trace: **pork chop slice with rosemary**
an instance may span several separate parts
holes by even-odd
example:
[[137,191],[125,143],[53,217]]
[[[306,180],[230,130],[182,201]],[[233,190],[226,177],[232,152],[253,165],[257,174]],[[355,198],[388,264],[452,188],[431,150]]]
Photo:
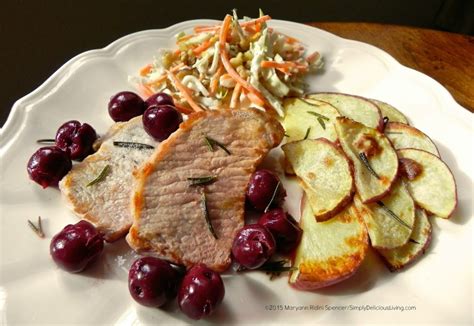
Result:
[[80,217],[89,221],[97,227],[107,241],[115,241],[126,234],[132,223],[132,217],[130,211],[130,196],[134,179],[131,173],[152,154],[154,149],[159,143],[147,134],[143,128],[141,116],[134,118],[127,122],[120,122],[113,125],[106,134],[97,141],[95,147],[100,146],[97,152],[89,156],[81,162],[73,166],[72,170],[59,182],[59,187],[64,198],[75,213]]
[[232,243],[236,233],[244,224],[245,193],[251,175],[268,152],[280,143],[284,135],[284,130],[276,119],[265,113],[254,110],[217,110],[196,113],[180,125],[179,129],[163,142],[137,174],[136,187],[132,196],[132,204],[133,224],[127,237],[127,241],[133,249],[162,257],[169,260],[189,267],[202,262],[215,271],[224,271],[231,263],[230,255]]

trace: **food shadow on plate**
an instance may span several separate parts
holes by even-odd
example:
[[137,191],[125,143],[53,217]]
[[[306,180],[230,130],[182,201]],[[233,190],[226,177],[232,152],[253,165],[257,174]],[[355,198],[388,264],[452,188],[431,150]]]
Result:
[[128,271],[133,261],[140,257],[140,256],[131,249],[124,238],[123,238],[111,243],[105,243],[104,250],[100,256],[86,269],[79,274],[83,276],[101,280],[112,279],[126,280],[128,276]]
[[[453,214],[450,218],[449,221],[459,225],[464,225],[468,222],[471,217],[473,213],[472,204],[472,180],[468,175],[461,171],[456,163],[457,161],[452,153],[448,147],[446,147],[438,142],[435,143],[440,153],[442,159],[446,164],[446,161],[450,162],[448,166],[455,179],[456,185],[457,194],[458,198],[457,206]],[[460,189],[470,189],[470,193],[466,199],[459,200],[459,195]]]

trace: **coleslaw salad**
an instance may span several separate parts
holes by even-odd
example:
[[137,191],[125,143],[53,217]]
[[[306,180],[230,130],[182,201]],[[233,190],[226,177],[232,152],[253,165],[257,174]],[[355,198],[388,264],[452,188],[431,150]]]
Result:
[[158,92],[166,92],[174,97],[176,106],[184,114],[211,109],[233,109],[241,107],[250,107],[262,110],[275,112],[280,116],[284,115],[282,100],[287,97],[303,95],[307,87],[303,78],[309,73],[316,73],[322,66],[322,58],[318,52],[307,55],[305,48],[301,42],[293,37],[282,34],[267,26],[267,22],[272,18],[260,12],[259,18],[253,19],[246,17],[240,21],[235,10],[232,15],[226,15],[222,23],[211,26],[196,26],[191,34],[181,32],[176,37],[177,49],[160,49],[153,62],[140,69],[138,76],[130,76],[130,80],[146,98]]

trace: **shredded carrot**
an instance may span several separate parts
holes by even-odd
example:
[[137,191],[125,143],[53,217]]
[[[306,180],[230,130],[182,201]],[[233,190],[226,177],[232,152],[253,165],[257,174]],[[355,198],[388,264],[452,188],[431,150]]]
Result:
[[174,51],[173,54],[175,56],[179,56],[181,54],[181,50],[179,49],[178,49]]
[[261,63],[261,67],[264,68],[274,68],[286,73],[286,71],[290,72],[290,70],[294,70],[305,71],[308,69],[308,66],[304,64],[299,64],[294,62],[288,61],[283,62],[267,61],[262,61]]
[[247,26],[260,24],[271,19],[272,18],[268,15],[265,15],[256,19],[240,23],[241,28],[242,27],[246,27]]
[[[256,19],[240,23],[240,26],[244,28],[250,27],[250,28],[254,27],[254,30],[257,24],[260,24],[271,19],[270,15],[266,15]],[[195,33],[208,32],[216,32],[220,30],[223,25],[222,23],[222,25],[208,26],[197,26],[193,29]]]
[[250,101],[255,104],[261,107],[265,107],[265,102],[259,97],[253,93],[249,92],[246,94]]
[[168,78],[174,83],[175,87],[179,90],[181,94],[191,107],[194,111],[203,111],[203,110],[194,100],[188,90],[174,74],[173,72],[169,71],[166,73],[168,74]]
[[146,83],[147,86],[151,86],[155,87],[158,86],[165,81],[166,81],[167,77],[166,75],[163,75],[161,76],[157,79],[153,81]]
[[320,54],[318,51],[315,51],[315,52],[311,54],[308,57],[307,55],[306,61],[309,63],[311,63],[315,61],[319,58]]
[[237,101],[238,103],[242,88],[241,84],[236,84],[233,91],[230,104],[230,108],[232,109],[236,108],[237,104]]
[[[221,60],[227,73],[235,79],[235,81],[239,84],[249,92],[249,94],[251,93],[261,100],[259,101],[264,103],[262,104],[267,104],[263,95],[237,73],[229,61],[228,56],[225,45],[226,43],[226,37],[229,30],[230,25],[232,17],[230,15],[226,15],[220,32],[219,39],[219,49]],[[267,105],[270,107],[272,105]]]
[[214,95],[217,91],[219,80],[220,77],[224,71],[224,68],[220,62],[219,61],[219,66],[216,72],[211,79],[210,91],[209,89],[210,94]]
[[186,35],[178,39],[176,43],[180,43],[190,39],[194,36],[196,35],[192,34],[188,34],[190,35]]
[[182,113],[187,115],[194,112],[192,109],[182,105],[179,103],[175,101],[174,104],[174,105],[178,111]]
[[211,46],[213,45],[213,42],[209,40],[208,40],[206,41],[205,41],[195,48],[193,49],[193,53],[197,56],[199,56],[202,52],[206,50]]
[[139,84],[138,87],[140,91],[144,96],[148,98],[149,97],[154,94],[152,90],[147,86],[142,84]]
[[151,64],[149,64],[141,68],[139,72],[140,76],[145,76],[151,72],[153,65]]

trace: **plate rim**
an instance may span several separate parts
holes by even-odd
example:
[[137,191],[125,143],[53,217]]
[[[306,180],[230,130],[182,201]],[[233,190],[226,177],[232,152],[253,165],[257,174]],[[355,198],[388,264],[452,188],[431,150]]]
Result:
[[[78,54],[67,61],[37,87],[32,91],[15,101],[3,126],[0,130],[0,155],[1,157],[13,141],[13,136],[20,128],[14,128],[20,126],[27,114],[26,107],[33,104],[43,94],[55,87],[59,85],[63,78],[67,78],[68,73],[78,61],[90,59],[94,57],[113,57],[117,55],[123,47],[128,45],[134,41],[143,37],[147,37],[160,33],[168,36],[176,30],[182,30],[200,24],[210,24],[220,22],[219,20],[209,19],[195,19],[181,22],[172,25],[165,28],[157,29],[150,29],[139,31],[122,36],[104,47],[88,50]],[[472,119],[474,114],[459,104],[445,87],[433,78],[428,75],[406,66],[397,61],[394,57],[385,51],[373,45],[363,42],[344,38],[329,32],[313,26],[290,21],[276,19],[272,19],[269,23],[271,25],[286,25],[290,27],[302,28],[307,32],[316,31],[325,37],[347,45],[354,45],[358,47],[363,47],[373,53],[392,69],[398,69],[413,74],[418,78],[424,79],[436,88],[436,94],[441,96],[445,105],[441,105],[443,110],[449,105],[449,114],[456,114],[459,119]]]

